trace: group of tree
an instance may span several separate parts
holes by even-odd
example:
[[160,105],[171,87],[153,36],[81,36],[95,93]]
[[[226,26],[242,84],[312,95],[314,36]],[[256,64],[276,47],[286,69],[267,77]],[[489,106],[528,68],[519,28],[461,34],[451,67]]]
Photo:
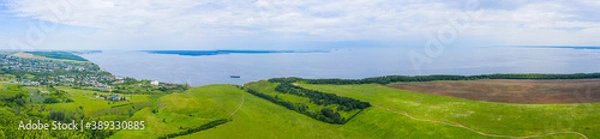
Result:
[[[74,100],[70,98],[67,92],[63,90],[59,90],[57,89],[52,85],[48,85],[47,88],[47,94],[42,94],[42,95],[44,98],[43,103],[47,104],[58,103],[65,103],[74,102]],[[38,89],[38,92],[42,92],[42,91]]]
[[10,85],[5,89],[1,89],[0,92],[0,106],[4,106],[15,107],[23,106],[27,103],[28,99],[27,100],[28,96],[29,93],[25,90],[21,89],[21,86],[19,85]]
[[[329,104],[338,104],[338,108],[337,112],[329,108],[324,108],[319,111],[314,111],[310,110],[306,104],[302,103],[296,103],[285,100],[276,96],[272,96],[249,88],[245,90],[251,94],[256,96],[267,100],[271,102],[282,106],[286,108],[308,116],[314,119],[329,123],[336,124],[342,124],[346,123],[349,119],[344,118],[340,115],[339,111],[348,111],[356,109],[363,109],[367,108],[371,106],[369,103],[356,100],[347,100],[350,98],[341,97],[326,93],[320,92],[316,93],[311,90],[311,92],[306,94],[313,94],[309,96],[314,96],[315,100],[320,100],[317,102],[322,102],[318,105],[325,105],[324,100],[316,99],[318,95],[327,96],[323,99],[329,98],[335,101],[327,101]],[[345,102],[339,104],[336,101]],[[304,97],[308,97],[308,95],[303,95]],[[307,89],[302,90],[306,91]]]
[[4,106],[12,106],[10,107],[19,106],[24,106],[27,102],[27,95],[23,93],[18,93],[17,95],[10,97],[3,97],[2,100],[3,103],[1,104]]
[[262,93],[252,89],[248,89],[247,92],[258,97],[265,99],[271,102],[285,107],[291,110],[294,110],[303,113],[303,111],[298,111],[301,110],[297,108],[295,103],[291,102],[281,99],[276,96],[274,97],[270,95]]
[[312,103],[319,105],[323,105],[325,106],[333,104],[338,104],[338,110],[349,111],[360,109],[365,109],[371,106],[370,103],[357,100],[352,98],[340,96],[334,95],[336,94],[327,93],[319,91],[306,89],[298,86],[293,85],[290,83],[281,83],[274,89],[281,93],[285,93],[303,97],[309,98]]
[[[48,119],[36,116],[33,116],[26,112],[28,110],[21,110],[21,113],[15,113],[14,110],[8,109],[0,109],[0,126],[0,138],[4,139],[21,138],[90,138],[95,137],[103,138],[101,137],[107,138],[107,136],[97,136],[93,135],[88,132],[84,132],[67,130],[24,130],[18,128],[21,120],[25,123],[29,122],[30,119],[33,122],[37,122],[39,120],[43,123],[47,123],[51,122]],[[24,109],[23,107],[18,109]]]
[[302,82],[310,84],[334,84],[338,85],[347,84],[387,84],[397,82],[422,82],[444,80],[468,80],[491,79],[518,79],[541,80],[566,79],[591,79],[600,78],[600,73],[576,73],[574,74],[497,74],[475,75],[470,76],[454,75],[436,75],[414,76],[406,76],[396,75],[377,77],[361,79],[304,79],[295,77],[283,78],[277,78],[271,79],[268,81],[275,82],[287,83],[292,82]]
[[63,111],[50,108],[46,108],[46,105],[33,105],[26,103],[29,99],[28,92],[19,85],[10,85],[5,88],[0,88],[0,102],[2,109],[0,109],[0,128],[0,138],[107,138],[114,133],[113,131],[103,130],[84,130],[83,132],[79,131],[63,130],[26,130],[18,128],[21,120],[25,123],[31,121],[36,123],[39,119],[41,123],[50,123],[53,121],[69,122],[72,120],[80,121],[78,120],[92,121],[84,114],[82,106],[81,108],[75,111]]
[[332,122],[336,123],[340,123],[341,124],[346,122],[344,118],[342,118],[340,114],[337,112],[336,112],[329,108],[323,108],[321,111],[321,113],[323,116],[328,118],[332,120]]
[[212,121],[206,124],[194,128],[190,128],[186,130],[181,132],[168,134],[158,138],[160,139],[164,139],[173,138],[186,135],[195,133],[203,131],[226,123],[230,121],[231,120],[225,119],[220,119],[218,120]]

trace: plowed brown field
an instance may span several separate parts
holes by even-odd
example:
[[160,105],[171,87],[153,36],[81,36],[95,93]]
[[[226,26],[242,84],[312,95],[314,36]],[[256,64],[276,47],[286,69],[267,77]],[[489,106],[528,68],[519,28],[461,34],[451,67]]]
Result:
[[443,81],[391,84],[390,86],[394,88],[424,93],[468,99],[493,102],[517,103],[530,104],[552,104],[575,103],[581,103],[600,102],[600,79],[590,79],[588,80],[484,80],[462,81]]

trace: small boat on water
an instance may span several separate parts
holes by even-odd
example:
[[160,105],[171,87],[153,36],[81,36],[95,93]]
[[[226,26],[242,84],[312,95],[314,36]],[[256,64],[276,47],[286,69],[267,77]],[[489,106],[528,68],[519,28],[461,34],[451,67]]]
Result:
[[241,78],[241,76],[237,75],[230,75],[230,78]]

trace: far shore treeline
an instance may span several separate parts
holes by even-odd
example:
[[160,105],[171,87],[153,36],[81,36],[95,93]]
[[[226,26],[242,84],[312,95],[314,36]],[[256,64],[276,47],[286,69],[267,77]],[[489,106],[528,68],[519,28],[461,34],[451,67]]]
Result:
[[493,79],[518,79],[541,80],[547,80],[570,79],[591,79],[600,78],[600,73],[585,73],[563,74],[542,74],[533,73],[529,74],[498,74],[476,75],[471,76],[453,75],[436,75],[414,76],[408,76],[394,75],[378,77],[367,78],[361,79],[306,79],[294,77],[280,78],[274,78],[269,80],[275,82],[301,82],[309,84],[334,84],[338,85],[345,84],[387,84],[397,82],[423,82],[432,81],[455,80],[470,80]]

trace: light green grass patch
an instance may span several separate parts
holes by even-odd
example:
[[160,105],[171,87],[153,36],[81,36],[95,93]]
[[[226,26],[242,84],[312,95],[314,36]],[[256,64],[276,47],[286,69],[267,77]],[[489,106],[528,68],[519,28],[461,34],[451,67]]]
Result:
[[[179,126],[191,125],[198,126],[204,124],[203,121],[214,120],[218,118],[226,117],[240,106],[242,94],[245,102],[232,117],[232,121],[218,127],[188,135],[180,138],[317,138],[496,138],[472,132],[474,130],[482,133],[509,136],[520,136],[542,134],[555,132],[572,131],[583,133],[590,138],[599,138],[598,126],[599,122],[598,104],[534,105],[496,103],[483,102],[424,94],[394,89],[385,86],[372,84],[362,85],[315,85],[301,84],[303,87],[354,98],[369,102],[375,106],[366,109],[344,125],[327,124],[252,95],[230,85],[213,85],[196,87],[184,93],[166,95],[158,100],[159,112],[156,114],[152,113],[152,108],[146,108],[136,113],[130,120],[142,120],[146,122],[146,130],[140,131],[120,131],[111,138],[154,138],[167,134],[182,131]],[[536,138],[583,138],[575,134],[558,134]],[[467,128],[456,127],[461,125]]]
[[83,107],[86,115],[90,115],[101,110],[111,108],[111,106],[130,103],[143,102],[148,102],[148,96],[144,95],[120,95],[127,97],[128,101],[113,102],[104,100],[100,98],[96,98],[95,94],[99,95],[101,94],[106,95],[110,95],[110,93],[106,93],[93,91],[83,90],[79,90],[66,87],[55,87],[59,90],[63,90],[67,92],[72,98],[75,101],[70,103],[65,103],[47,104],[47,108],[52,108],[60,110],[75,111],[81,106]]
[[600,120],[600,104],[596,103],[590,104],[515,104],[484,102],[431,95],[399,90],[380,85],[373,84],[359,85],[318,85],[302,84],[301,86],[312,89],[320,90],[367,101],[377,106],[400,112],[406,112],[413,116],[431,120],[446,121],[454,122],[484,133],[519,136],[556,132],[573,131],[583,133],[592,138],[600,136],[599,132],[600,122],[592,122]]
[[196,87],[191,89],[183,93],[177,93],[164,96],[159,99],[158,104],[158,113],[153,113],[150,107],[136,113],[130,120],[141,120],[146,121],[147,129],[140,131],[121,131],[115,134],[112,138],[130,138],[132,134],[137,137],[148,138],[156,138],[167,134],[180,132],[195,127],[199,126],[218,119],[228,118],[229,115],[236,110],[242,101],[242,96],[245,92],[231,85],[208,85],[210,86]]
[[[435,124],[424,122],[411,120],[408,118],[380,108],[369,108],[355,118],[344,125],[329,124],[319,121],[272,103],[268,101],[246,93],[244,105],[241,108],[233,117],[233,121],[209,130],[181,137],[190,139],[201,138],[466,138],[484,138],[467,130],[448,126],[441,124]],[[442,133],[454,133],[452,134],[440,134]]]

